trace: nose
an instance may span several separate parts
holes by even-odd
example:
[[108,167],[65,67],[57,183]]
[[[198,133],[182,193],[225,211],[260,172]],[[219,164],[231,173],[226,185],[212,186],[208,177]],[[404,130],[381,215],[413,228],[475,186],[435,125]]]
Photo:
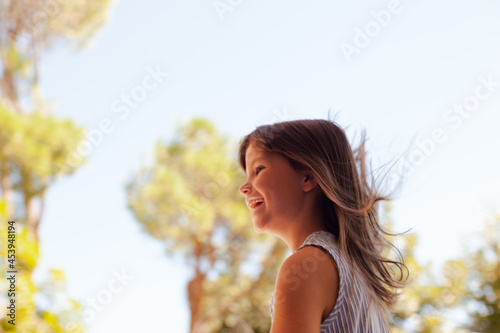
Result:
[[248,186],[249,188],[249,184],[246,181],[244,184],[240,186],[239,190],[242,195],[244,195],[249,191]]

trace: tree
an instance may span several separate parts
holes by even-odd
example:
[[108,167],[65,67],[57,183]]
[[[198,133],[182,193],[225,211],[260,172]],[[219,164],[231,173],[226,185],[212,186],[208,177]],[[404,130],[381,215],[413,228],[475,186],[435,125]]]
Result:
[[[394,326],[392,328],[393,332],[397,333],[406,331],[427,333],[436,332],[443,332],[443,326],[448,320],[446,310],[461,306],[466,293],[467,266],[463,260],[447,260],[443,265],[439,279],[432,272],[432,267],[430,263],[423,264],[418,261],[414,253],[418,242],[417,234],[408,233],[394,237],[389,237],[390,241],[396,244],[400,249],[409,272],[409,283],[402,291],[393,309]],[[390,214],[392,210],[392,202],[386,202],[384,206],[384,220],[390,232],[393,223]]]
[[[30,231],[36,235],[44,204],[44,192],[50,181],[65,174],[72,173],[77,166],[83,162],[83,158],[75,159],[68,163],[70,152],[74,152],[83,138],[83,130],[69,121],[63,121],[49,115],[51,111],[41,97],[38,90],[38,64],[42,51],[51,47],[56,41],[66,39],[74,48],[81,48],[88,44],[91,37],[105,21],[106,11],[110,4],[110,0],[73,1],[67,0],[0,0],[0,55],[2,75],[0,77],[0,153],[0,185],[2,189],[2,198],[7,206],[8,219],[12,218],[14,210],[14,195],[17,190],[16,185],[12,180],[17,173],[22,178],[24,189],[24,207]],[[25,158],[20,151],[16,156],[8,156],[9,148],[21,149],[28,149],[32,155]],[[21,107],[21,101],[32,102],[32,106]],[[38,203],[41,208],[39,214],[33,210]],[[37,165],[41,165],[38,170],[34,170]]]
[[[17,220],[24,223],[28,231],[33,234],[34,238],[38,242],[38,230],[45,203],[45,193],[50,183],[63,175],[73,173],[79,165],[83,162],[83,158],[77,152],[78,144],[84,139],[84,132],[82,128],[68,120],[60,120],[55,117],[37,112],[17,114],[7,109],[0,103],[0,184],[2,191],[2,199],[6,206],[7,220]],[[15,205],[14,195],[21,196],[22,200]]]
[[[77,152],[77,148],[84,138],[84,129],[70,121],[54,117],[47,103],[43,101],[38,90],[39,73],[38,66],[42,52],[60,40],[67,40],[77,49],[85,46],[104,21],[111,0],[0,0],[0,198],[0,208],[2,261],[0,270],[6,273],[5,242],[7,221],[16,221],[17,244],[24,250],[16,253],[17,286],[22,292],[17,309],[19,322],[15,327],[16,332],[80,332],[81,326],[75,314],[79,304],[75,301],[66,299],[66,308],[60,310],[56,302],[43,309],[36,306],[35,299],[37,292],[49,299],[55,294],[64,294],[65,278],[60,270],[54,269],[50,271],[50,276],[42,288],[37,288],[30,277],[39,257],[38,246],[39,242],[38,231],[45,204],[45,194],[48,187],[59,177],[73,173],[85,160]],[[2,313],[0,320],[0,330],[14,331]],[[7,280],[1,279],[0,289],[7,288]],[[5,300],[3,293],[0,302]]]
[[[49,277],[38,288],[32,281],[31,274],[39,257],[38,244],[22,225],[14,223],[16,230],[16,256],[15,268],[18,272],[14,281],[16,290],[15,305],[15,326],[9,323],[13,318],[7,316],[7,311],[0,311],[0,332],[18,332],[25,333],[29,332],[46,333],[83,333],[83,327],[81,320],[81,306],[78,301],[70,298],[66,295],[66,279],[63,272],[57,269],[51,269]],[[12,269],[7,268],[7,247],[3,241],[7,239],[7,223],[2,223],[0,230],[0,240],[2,240],[0,248],[0,270],[4,276],[8,276],[5,271]],[[5,205],[0,198],[0,221],[6,221],[6,214]],[[9,299],[4,299],[8,292],[2,292],[0,302],[2,309],[7,309]],[[45,306],[39,307],[34,303],[36,294],[47,301]],[[9,289],[2,278],[1,290]]]
[[[155,148],[155,161],[151,167],[142,166],[139,173],[127,184],[128,205],[143,228],[149,235],[163,242],[169,255],[178,254],[184,257],[193,272],[193,277],[187,286],[191,316],[191,332],[227,331],[224,328],[242,325],[260,331],[269,330],[270,319],[269,308],[262,304],[262,299],[270,296],[279,264],[276,260],[283,259],[287,248],[283,242],[265,235],[256,235],[245,202],[239,191],[239,186],[245,181],[244,174],[239,169],[231,140],[219,134],[211,122],[202,118],[194,118],[184,126],[176,128],[176,138],[169,145],[158,142]],[[256,276],[244,270],[250,266],[261,270]],[[255,309],[261,310],[256,314]]]
[[474,331],[488,333],[498,332],[500,325],[500,213],[487,220],[480,234],[480,245],[475,251],[471,251],[466,259],[469,267],[469,290],[467,294],[467,300],[472,305],[470,310],[471,322],[469,328]]

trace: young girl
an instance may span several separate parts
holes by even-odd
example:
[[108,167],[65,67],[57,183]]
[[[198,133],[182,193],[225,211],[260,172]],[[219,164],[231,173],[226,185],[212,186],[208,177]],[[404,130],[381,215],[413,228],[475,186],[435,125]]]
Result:
[[[404,286],[403,269],[407,270],[398,250],[384,238],[386,233],[379,224],[375,205],[377,201],[390,199],[376,192],[373,181],[370,187],[366,179],[364,145],[364,135],[358,148],[353,152],[343,129],[331,120],[305,119],[260,126],[241,140],[238,161],[248,177],[240,189],[251,212],[255,231],[273,234],[285,242],[292,253],[282,264],[278,273],[274,292],[270,299],[270,310],[272,318],[271,333],[354,332],[388,332],[391,315],[389,311],[397,296],[397,290]],[[394,247],[401,261],[389,260],[380,254],[388,247]],[[397,267],[401,276],[396,280],[393,267]]]

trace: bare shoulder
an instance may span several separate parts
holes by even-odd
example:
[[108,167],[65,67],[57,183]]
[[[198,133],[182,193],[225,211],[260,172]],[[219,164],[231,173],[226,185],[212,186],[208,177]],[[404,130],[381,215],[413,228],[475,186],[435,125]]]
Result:
[[304,332],[319,331],[322,320],[333,309],[338,291],[339,278],[336,265],[330,255],[320,247],[312,246],[306,246],[288,257],[282,264],[279,270],[276,283],[272,333],[285,332]]
[[280,272],[291,271],[296,277],[305,279],[305,276],[310,276],[313,278],[335,278],[328,273],[335,272],[337,269],[332,257],[321,247],[310,245],[311,246],[306,246],[289,256],[283,263],[280,269]]

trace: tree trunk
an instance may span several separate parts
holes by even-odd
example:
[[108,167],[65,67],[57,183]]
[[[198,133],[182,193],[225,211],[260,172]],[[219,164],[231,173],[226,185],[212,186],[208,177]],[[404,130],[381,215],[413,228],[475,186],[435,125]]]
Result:
[[[0,94],[2,95],[2,99],[7,108],[12,110],[18,113],[21,113],[21,109],[18,96],[15,85],[14,78],[14,73],[12,69],[8,58],[6,54],[2,52],[0,52],[2,63],[3,72],[0,81]],[[11,45],[15,45],[18,32],[19,25],[16,25],[16,27],[8,32],[7,41],[3,41],[7,44],[5,48],[6,50]],[[11,5],[13,6],[13,2]]]
[[26,215],[26,224],[28,231],[33,234],[37,242],[39,241],[38,231],[44,205],[44,198],[45,186],[37,188],[34,187],[34,180],[36,176],[26,169],[22,167],[21,169],[22,183],[22,190],[24,198],[24,202]]
[[[39,242],[39,224],[41,219],[44,203],[44,194],[42,193],[40,197],[33,196],[28,198],[25,204],[26,206],[26,221],[28,229],[34,236],[37,242]],[[37,201],[38,199],[41,207],[36,206]]]
[[190,308],[191,318],[190,333],[202,333],[201,329],[200,314],[201,316],[200,310],[201,302],[203,295],[203,283],[205,279],[206,274],[202,273],[197,266],[195,276],[188,284],[188,296]]
[[227,312],[228,312],[232,304],[238,303],[242,299],[248,297],[263,280],[268,268],[272,262],[283,255],[285,248],[281,240],[276,239],[269,253],[266,257],[262,264],[263,268],[257,279],[253,281],[249,288],[241,292],[237,295],[225,306],[219,309],[216,315],[210,318],[215,318],[223,316]]

